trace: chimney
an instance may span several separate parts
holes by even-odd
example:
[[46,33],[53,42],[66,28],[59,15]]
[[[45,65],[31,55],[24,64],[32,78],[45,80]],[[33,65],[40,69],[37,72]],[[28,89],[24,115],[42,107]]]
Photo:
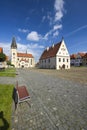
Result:
[[53,43],[52,48],[54,48],[54,44]]
[[48,46],[46,50],[49,51],[49,47]]

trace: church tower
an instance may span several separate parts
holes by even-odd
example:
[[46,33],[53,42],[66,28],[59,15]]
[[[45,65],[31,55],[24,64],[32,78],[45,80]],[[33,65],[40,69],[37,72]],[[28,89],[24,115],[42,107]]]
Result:
[[12,38],[11,49],[11,64],[13,64],[16,68],[17,66],[17,46],[16,42],[15,37]]

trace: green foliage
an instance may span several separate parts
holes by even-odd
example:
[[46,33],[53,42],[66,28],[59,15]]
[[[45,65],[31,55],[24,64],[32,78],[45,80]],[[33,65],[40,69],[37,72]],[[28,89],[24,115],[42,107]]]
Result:
[[6,59],[6,55],[4,53],[0,53],[0,62],[4,62]]
[[12,113],[11,115],[12,111],[12,99],[13,87],[15,86],[11,85],[4,85],[0,84],[0,127],[1,129],[0,130],[11,130],[10,125],[11,127],[11,117]]
[[7,65],[11,65],[11,61],[7,61]]
[[15,68],[8,68],[3,71],[0,71],[0,76],[13,77],[15,77],[16,73],[16,72]]

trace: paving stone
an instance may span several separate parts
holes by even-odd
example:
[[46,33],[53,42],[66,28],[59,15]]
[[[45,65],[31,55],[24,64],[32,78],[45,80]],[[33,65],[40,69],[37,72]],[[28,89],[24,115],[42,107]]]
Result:
[[18,71],[19,75],[16,76],[16,78],[0,78],[0,83],[8,83],[16,85],[16,81],[18,81],[19,85],[26,85],[28,90],[31,97],[31,98],[30,102],[31,106],[27,103],[26,102],[19,104],[17,109],[15,112],[14,106],[14,102],[12,105],[12,119],[11,130],[87,130],[87,85],[85,85],[71,81],[59,78],[53,78],[53,76],[45,74],[33,70],[21,69],[20,69],[16,71]]

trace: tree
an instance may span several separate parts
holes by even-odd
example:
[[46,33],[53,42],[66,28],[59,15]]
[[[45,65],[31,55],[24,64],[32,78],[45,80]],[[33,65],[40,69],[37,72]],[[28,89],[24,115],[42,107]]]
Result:
[[0,62],[4,62],[6,59],[6,55],[4,53],[0,53]]
[[11,65],[11,61],[7,61],[7,65]]

